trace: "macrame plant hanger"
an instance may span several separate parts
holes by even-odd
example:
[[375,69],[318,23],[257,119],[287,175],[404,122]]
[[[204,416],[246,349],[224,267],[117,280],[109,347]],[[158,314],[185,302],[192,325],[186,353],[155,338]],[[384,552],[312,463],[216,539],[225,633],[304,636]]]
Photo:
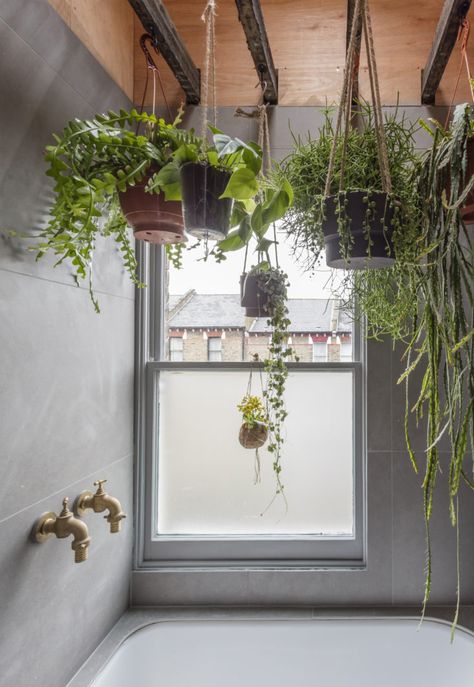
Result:
[[[329,162],[325,188],[325,197],[330,196],[339,136],[343,124],[342,144],[339,189],[341,193],[344,189],[344,176],[347,145],[352,115],[352,96],[355,71],[357,67],[356,40],[358,25],[361,21],[367,56],[369,77],[374,116],[374,127],[376,135],[378,160],[381,174],[382,191],[389,194],[392,190],[392,186],[389,167],[387,145],[384,128],[379,85],[376,63],[372,27],[368,0],[356,0],[351,28],[350,38],[347,51],[342,90]],[[344,125],[342,121],[344,116]]]
[[[261,464],[259,451],[259,447],[256,447],[255,450],[254,473],[254,483],[255,485],[261,482]],[[250,398],[252,395],[253,369],[250,369],[249,376],[246,393],[246,398]],[[259,372],[260,392],[259,396],[263,398],[264,385],[263,384],[262,370],[260,367]],[[260,362],[259,355],[254,353],[253,358],[253,362]]]

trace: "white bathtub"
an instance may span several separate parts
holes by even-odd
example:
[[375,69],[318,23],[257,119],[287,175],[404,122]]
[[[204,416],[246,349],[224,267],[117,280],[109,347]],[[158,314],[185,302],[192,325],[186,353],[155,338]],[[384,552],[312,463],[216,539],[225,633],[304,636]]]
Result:
[[459,629],[451,645],[449,625],[442,622],[426,620],[420,630],[416,619],[356,619],[263,620],[195,620],[158,622],[138,630],[125,640],[93,683],[93,687],[456,687],[474,687],[474,636]]

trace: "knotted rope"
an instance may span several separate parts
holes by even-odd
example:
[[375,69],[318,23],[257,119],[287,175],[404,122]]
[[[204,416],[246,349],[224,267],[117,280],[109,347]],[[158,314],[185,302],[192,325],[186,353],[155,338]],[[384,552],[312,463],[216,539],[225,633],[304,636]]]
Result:
[[201,132],[201,137],[206,140],[208,131],[207,127],[209,106],[209,83],[212,82],[211,93],[213,116],[213,125],[217,127],[216,69],[215,49],[216,45],[215,22],[217,5],[216,0],[208,0],[201,19],[205,23],[206,29],[206,46],[204,66],[204,72],[202,82],[202,109]]
[[467,47],[470,34],[470,23],[468,19],[464,19],[460,26],[457,41],[460,45],[461,60],[460,61],[457,77],[454,89],[445,122],[445,130],[448,126],[450,117],[459,85],[463,67],[465,65],[467,76],[469,81],[471,97],[474,103],[474,93],[470,68],[467,52]]
[[325,187],[325,196],[330,196],[331,182],[333,177],[338,140],[344,115],[344,128],[342,144],[339,191],[343,191],[346,154],[352,111],[352,93],[355,74],[358,67],[358,58],[356,54],[356,42],[358,27],[362,21],[362,31],[365,37],[370,85],[374,114],[374,126],[377,142],[377,150],[381,177],[382,191],[390,193],[392,189],[388,157],[388,152],[385,133],[376,63],[372,28],[368,0],[356,0],[346,58],[341,96],[329,161]]

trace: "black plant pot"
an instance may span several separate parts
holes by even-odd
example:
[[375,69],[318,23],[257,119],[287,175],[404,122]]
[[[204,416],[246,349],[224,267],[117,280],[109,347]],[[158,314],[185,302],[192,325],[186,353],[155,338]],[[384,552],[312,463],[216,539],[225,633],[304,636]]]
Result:
[[[327,265],[331,267],[351,270],[364,269],[377,269],[390,267],[395,261],[393,242],[394,201],[390,199],[387,193],[379,192],[350,191],[327,197],[324,202],[325,217],[322,225],[324,236]],[[346,256],[338,229],[338,212],[339,205],[351,239]],[[367,219],[369,227],[369,238],[367,234]],[[338,196],[341,201],[338,205]],[[369,203],[374,205],[369,208]]]
[[245,313],[247,317],[268,317],[268,313],[266,308],[268,301],[268,296],[261,288],[258,282],[259,278],[259,274],[243,273],[240,278],[241,306],[245,308]]
[[196,238],[205,238],[213,240],[223,240],[229,231],[233,200],[228,198],[220,199],[221,195],[224,191],[230,178],[230,173],[217,169],[208,164],[196,163],[185,163],[181,169],[182,200],[184,223],[187,232]]

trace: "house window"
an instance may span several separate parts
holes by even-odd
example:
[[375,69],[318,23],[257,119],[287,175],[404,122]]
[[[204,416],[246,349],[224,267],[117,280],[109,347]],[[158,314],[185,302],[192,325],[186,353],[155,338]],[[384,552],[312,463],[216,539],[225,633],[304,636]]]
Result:
[[[139,459],[146,516],[139,521],[141,559],[162,566],[276,566],[294,567],[364,565],[364,524],[362,431],[363,391],[358,332],[353,333],[351,318],[345,318],[332,298],[292,297],[290,289],[288,306],[294,329],[289,331],[289,341],[296,350],[298,361],[289,362],[285,396],[287,415],[283,428],[282,479],[286,501],[276,493],[272,454],[263,445],[259,451],[261,481],[255,484],[255,450],[245,448],[237,441],[242,420],[237,405],[249,389],[249,377],[252,370],[252,394],[265,398],[266,373],[263,364],[251,360],[255,352],[262,361],[266,354],[271,333],[266,318],[248,318],[240,306],[238,290],[240,266],[236,261],[232,280],[226,281],[231,272],[232,256],[226,262],[226,269],[209,263],[195,265],[193,255],[182,258],[194,263],[177,273],[167,273],[165,253],[158,247],[151,247],[151,285],[141,297],[149,300],[149,336],[143,340],[145,387],[144,435]],[[339,338],[352,346],[348,362],[328,361],[326,336],[316,332],[331,331],[331,325]],[[222,362],[222,338],[211,334],[226,329],[226,360]],[[182,338],[170,335],[180,328],[186,331],[187,343],[184,351]],[[314,293],[314,280],[309,280],[307,294]],[[169,355],[164,355],[164,342],[169,336]]]
[[208,338],[208,362],[222,362],[222,340],[220,336],[213,336]]
[[173,336],[169,338],[169,360],[173,362],[182,362],[183,360],[184,343],[182,337]]
[[313,342],[312,351],[312,362],[327,362],[327,341],[319,341]]

